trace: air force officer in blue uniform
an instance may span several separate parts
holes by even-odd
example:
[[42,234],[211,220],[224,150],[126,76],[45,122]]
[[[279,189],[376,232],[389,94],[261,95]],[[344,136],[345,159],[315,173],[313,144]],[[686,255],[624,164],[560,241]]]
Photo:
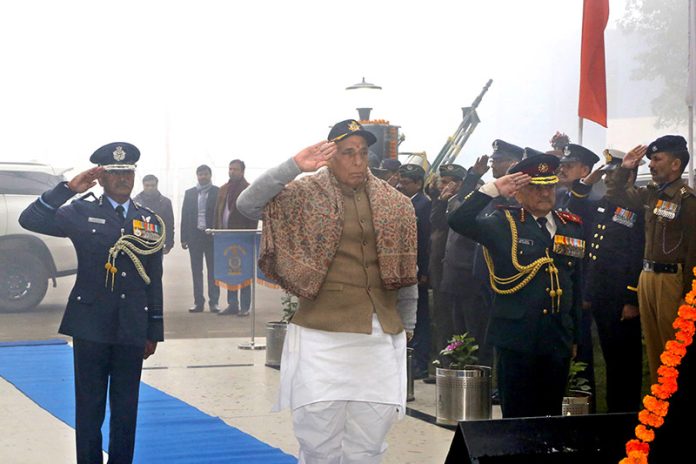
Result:
[[[44,193],[21,214],[19,222],[26,229],[43,234],[70,238],[78,254],[78,273],[58,332],[73,337],[76,408],[76,443],[78,463],[102,463],[102,439],[101,432],[108,390],[111,414],[109,444],[109,464],[131,463],[133,457],[140,376],[143,361],[155,352],[158,341],[163,341],[162,248],[166,232],[162,221],[151,211],[133,202],[129,197],[133,188],[135,163],[141,154],[134,145],[119,142],[105,145],[94,152],[89,160],[99,166],[88,170]],[[98,199],[91,194],[85,195],[67,205],[62,205],[76,194],[85,192],[98,182],[103,188],[105,194]]]

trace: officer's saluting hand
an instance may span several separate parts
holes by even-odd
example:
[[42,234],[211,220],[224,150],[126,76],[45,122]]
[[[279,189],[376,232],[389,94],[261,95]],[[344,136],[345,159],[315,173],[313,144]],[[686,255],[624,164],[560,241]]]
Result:
[[96,185],[97,181],[105,170],[103,166],[98,166],[79,173],[68,182],[68,187],[72,192],[79,193],[83,193]]

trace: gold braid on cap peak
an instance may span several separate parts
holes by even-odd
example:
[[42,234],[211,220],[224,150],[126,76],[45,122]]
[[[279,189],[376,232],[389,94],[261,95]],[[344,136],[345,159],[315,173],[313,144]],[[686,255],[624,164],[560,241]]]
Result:
[[164,222],[158,215],[153,213],[162,228],[162,232],[157,240],[151,241],[130,234],[126,235],[122,235],[110,249],[107,261],[104,266],[106,270],[106,274],[105,287],[108,283],[109,277],[111,277],[111,290],[113,291],[115,279],[115,275],[118,269],[115,264],[119,252],[123,252],[130,258],[139,274],[145,283],[149,285],[151,280],[147,274],[142,263],[137,255],[150,255],[158,252],[163,248],[166,235],[166,230]]
[[[489,279],[492,289],[497,293],[503,295],[509,295],[517,292],[526,286],[535,276],[543,266],[548,264],[548,269],[550,281],[550,289],[548,292],[552,302],[552,310],[559,310],[561,297],[563,293],[558,276],[558,269],[554,264],[553,258],[549,256],[548,247],[546,250],[546,256],[538,259],[527,265],[521,265],[517,259],[517,249],[518,233],[516,224],[510,212],[506,209],[504,213],[510,225],[512,242],[511,251],[511,260],[514,267],[519,272],[509,277],[500,277],[495,275],[494,266],[493,261],[486,247],[483,248],[484,256],[489,272]],[[502,290],[499,286],[509,286],[513,286]]]
[[553,176],[537,177],[532,177],[530,181],[531,184],[538,185],[549,185],[556,184],[560,181],[556,175],[551,175]]

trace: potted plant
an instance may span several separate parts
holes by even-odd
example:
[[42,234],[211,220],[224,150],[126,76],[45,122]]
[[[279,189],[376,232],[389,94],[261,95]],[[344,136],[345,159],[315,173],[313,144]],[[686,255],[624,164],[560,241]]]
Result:
[[567,415],[589,414],[592,398],[591,387],[588,380],[580,375],[589,365],[585,362],[577,361],[572,359],[570,365],[565,395],[563,399],[562,414]]
[[281,297],[282,316],[281,320],[268,322],[266,324],[266,361],[265,365],[271,367],[279,367],[281,361],[282,349],[288,324],[299,306],[299,302],[296,296],[285,291]]
[[433,364],[446,367],[436,367],[436,390],[437,394],[436,411],[436,424],[456,426],[459,421],[467,420],[488,419],[492,418],[491,383],[491,367],[476,364],[478,360],[476,354],[479,347],[474,338],[465,333],[460,335],[455,335],[449,340],[448,344],[440,353],[441,360],[435,360]]

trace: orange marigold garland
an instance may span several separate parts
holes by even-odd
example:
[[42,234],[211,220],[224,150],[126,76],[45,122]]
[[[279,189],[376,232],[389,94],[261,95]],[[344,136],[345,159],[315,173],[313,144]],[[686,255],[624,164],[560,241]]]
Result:
[[[635,429],[635,435],[637,439],[631,439],[625,444],[626,456],[618,464],[648,464],[648,457],[651,443],[655,437],[654,429],[661,427],[668,412],[669,406],[668,400],[678,389],[677,380],[679,372],[677,368],[691,343],[696,332],[696,280],[693,279],[691,291],[687,293],[684,299],[686,304],[680,306],[673,325],[675,332],[675,339],[667,342],[664,350],[660,357],[662,364],[657,370],[658,378],[658,383],[652,385],[650,389],[652,395],[646,395],[643,400],[644,409],[639,412],[638,417],[640,423]],[[696,277],[696,266],[691,270]]]

